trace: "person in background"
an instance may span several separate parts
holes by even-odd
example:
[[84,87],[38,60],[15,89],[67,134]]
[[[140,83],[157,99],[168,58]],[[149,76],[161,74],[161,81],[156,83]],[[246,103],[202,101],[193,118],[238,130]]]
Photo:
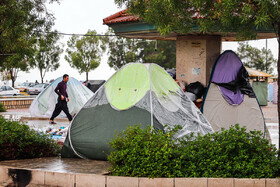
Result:
[[69,102],[69,98],[67,93],[66,91],[67,87],[67,83],[69,79],[69,75],[65,74],[63,76],[63,80],[59,83],[55,89],[55,91],[58,95],[58,101],[55,107],[55,109],[49,121],[50,124],[57,124],[54,122],[54,118],[58,116],[61,112],[62,111],[66,114],[68,119],[71,123],[72,120],[72,117],[70,113],[69,112],[68,105],[67,107],[67,102]]

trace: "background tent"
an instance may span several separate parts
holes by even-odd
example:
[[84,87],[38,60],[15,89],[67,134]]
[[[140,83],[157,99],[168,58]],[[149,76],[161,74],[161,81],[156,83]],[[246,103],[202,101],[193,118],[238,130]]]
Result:
[[195,134],[199,133],[204,134],[213,132],[213,129],[198,109],[183,92],[169,74],[162,68],[155,64],[144,64],[136,63],[126,65],[113,75],[97,92],[84,106],[75,117],[69,128],[67,137],[62,150],[62,157],[73,157],[78,156],[82,158],[99,159],[105,160],[110,151],[108,143],[114,136],[115,132],[121,132],[130,125],[141,124],[141,127],[151,126],[156,129],[165,129],[164,124],[171,128],[175,125],[181,125],[182,129],[178,132],[177,137],[189,134],[193,132]]
[[268,78],[273,76],[271,74],[267,74],[267,73],[252,69],[253,68],[246,67],[246,69],[250,77],[251,83],[252,81],[252,86],[257,98],[259,105],[263,106],[267,106],[268,92]]
[[104,80],[88,80],[88,81],[85,86],[87,86],[94,94],[106,81]]
[[277,104],[278,102],[278,84],[276,80],[273,84],[273,104]]
[[273,83],[269,83],[268,86],[268,100],[269,102],[273,102]]
[[[51,117],[52,114],[56,105],[58,96],[54,91],[58,83],[62,81],[62,77],[59,77],[54,81],[35,98],[31,105],[29,109],[31,116],[42,117]],[[72,77],[69,77],[69,80],[67,84],[67,91],[69,98],[68,106],[70,114],[72,115],[78,112],[87,101],[93,96],[93,92],[90,90],[79,81]],[[63,111],[59,116],[60,117],[64,117],[66,116]]]
[[259,105],[263,106],[267,106],[268,102],[267,103],[268,95],[268,85],[267,81],[253,81],[252,86],[253,89],[256,95],[256,97],[259,103]]
[[241,126],[246,126],[248,131],[256,129],[265,132],[265,124],[262,112],[249,81],[249,76],[241,61],[237,55],[232,51],[224,51],[218,58],[213,68],[208,87],[207,91],[204,97],[204,101],[202,105],[201,111],[211,124],[214,130],[219,130],[222,128],[228,129],[232,125],[238,124]]

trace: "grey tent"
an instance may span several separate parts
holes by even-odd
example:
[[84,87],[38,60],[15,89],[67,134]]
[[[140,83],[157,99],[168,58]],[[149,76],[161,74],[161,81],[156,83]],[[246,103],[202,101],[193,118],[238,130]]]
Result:
[[175,125],[181,125],[182,129],[177,133],[177,138],[191,133],[198,134],[212,133],[213,129],[195,105],[190,100],[166,71],[156,64],[150,64],[132,63],[123,67],[110,78],[95,94],[76,115],[69,128],[66,140],[62,149],[62,157],[76,157],[105,160],[110,152],[108,143],[114,136],[115,132],[121,132],[126,129],[129,125],[141,124],[141,127],[151,126],[152,128],[165,130],[164,124],[172,128]]
[[[238,124],[241,126],[246,126],[248,131],[253,130],[261,130],[265,135],[266,128],[264,118],[260,107],[257,100],[254,92],[249,82],[249,75],[238,56],[232,51],[226,51],[219,56],[213,68],[209,84],[206,93],[204,97],[204,101],[202,105],[201,110],[205,116],[211,124],[215,131],[218,131],[222,128],[228,129],[232,125]],[[269,140],[269,136],[267,133],[267,137]]]

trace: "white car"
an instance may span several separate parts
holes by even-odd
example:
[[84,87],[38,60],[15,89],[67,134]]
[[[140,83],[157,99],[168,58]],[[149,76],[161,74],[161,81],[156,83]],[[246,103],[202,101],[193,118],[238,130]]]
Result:
[[14,87],[8,86],[1,86],[0,89],[0,95],[3,96],[11,95],[15,96],[20,94],[20,91],[16,89],[12,88]]
[[31,95],[37,95],[46,88],[49,84],[43,83],[39,84],[38,84],[32,87],[28,88],[28,89],[27,93]]
[[35,84],[36,83],[29,82],[25,82],[23,83],[17,87],[15,88],[18,89],[22,92],[27,91],[28,88],[34,86]]

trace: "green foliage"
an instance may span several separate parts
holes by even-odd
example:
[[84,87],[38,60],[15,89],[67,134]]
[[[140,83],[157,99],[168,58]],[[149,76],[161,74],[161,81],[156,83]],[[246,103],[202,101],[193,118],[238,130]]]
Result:
[[48,29],[52,27],[54,23],[54,18],[52,14],[48,12],[45,3],[51,2],[57,2],[60,0],[35,0],[37,1],[29,0],[0,0],[0,61],[1,71],[5,71],[9,73],[12,81],[13,87],[19,71],[28,71],[28,58],[34,54],[33,45],[36,41],[36,37],[40,37],[41,33]]
[[71,67],[75,68],[79,70],[79,73],[86,73],[86,82],[88,79],[88,72],[92,70],[93,70],[99,66],[101,59],[101,57],[106,48],[104,44],[105,40],[100,36],[94,36],[98,33],[94,30],[89,30],[86,35],[80,38],[81,37],[76,36],[72,36],[67,43],[68,47],[66,51],[68,53],[65,57],[66,61],[68,61]]
[[119,5],[119,6],[126,5],[132,14],[139,15],[141,20],[156,25],[160,33],[164,35],[171,33],[169,32],[184,33],[196,31],[203,33],[210,32],[221,32],[225,34],[235,32],[239,38],[248,39],[256,38],[256,31],[261,28],[273,29],[273,25],[276,29],[280,24],[280,20],[279,16],[280,12],[279,0],[267,0],[263,1],[257,0],[224,0],[220,1],[206,0],[193,0],[189,1],[173,0],[164,1],[154,0],[115,0],[115,3]]
[[2,117],[0,117],[0,161],[2,160],[23,159],[43,157],[57,156],[59,152],[59,147],[54,141],[50,139],[48,135],[42,135],[35,131],[30,129],[27,125],[14,121],[10,121],[6,120]]
[[271,74],[273,71],[276,65],[277,60],[273,57],[271,50],[263,48],[261,50],[257,48],[251,46],[245,43],[241,42],[240,42],[238,47],[237,49],[237,53],[240,58],[245,66]]
[[176,66],[176,45],[175,41],[165,41],[161,40],[157,41],[142,40],[142,41],[138,43],[137,47],[140,51],[138,58],[139,60],[143,60],[140,62],[147,63],[155,63],[167,69],[175,68]]
[[30,66],[34,68],[38,68],[40,72],[41,81],[43,84],[43,80],[45,76],[46,72],[55,70],[59,67],[59,63],[60,55],[63,51],[58,43],[60,37],[59,36],[56,31],[52,32],[48,31],[49,32],[44,35],[43,35],[39,38],[37,40],[34,46],[35,53],[33,57],[29,60]]
[[2,102],[0,102],[0,112],[6,112],[7,110]]
[[[123,66],[124,65],[131,62],[137,62],[137,57],[136,57],[138,53],[137,48],[135,47],[139,40],[136,40],[122,37],[116,36],[118,37],[111,37],[107,38],[108,52],[108,65],[116,70],[117,70]],[[111,32],[107,32],[107,34],[111,34]]]
[[[176,67],[176,43],[173,41],[155,41],[149,40],[131,39],[117,36],[119,37],[111,37],[107,39],[108,47],[108,62],[109,66],[114,68],[116,70],[120,68],[124,65],[128,63],[134,62],[147,63],[155,63],[165,68],[169,68],[170,69]],[[107,34],[111,34],[112,31],[108,31]]]
[[128,127],[124,132],[117,135],[109,144],[113,148],[113,152],[109,155],[108,159],[112,166],[109,170],[115,176],[159,177],[223,177],[246,178],[268,178],[279,177],[280,167],[280,160],[276,158],[277,153],[276,149],[273,145],[269,144],[268,140],[262,138],[262,133],[257,131],[246,132],[246,128],[240,128],[237,124],[228,130],[224,130],[203,136],[194,137],[193,135],[175,140],[174,136],[179,129],[178,127],[166,133],[159,131],[153,131],[149,128],[141,129],[140,126]]

